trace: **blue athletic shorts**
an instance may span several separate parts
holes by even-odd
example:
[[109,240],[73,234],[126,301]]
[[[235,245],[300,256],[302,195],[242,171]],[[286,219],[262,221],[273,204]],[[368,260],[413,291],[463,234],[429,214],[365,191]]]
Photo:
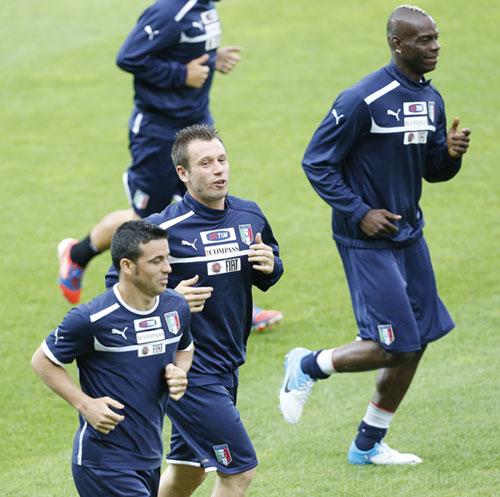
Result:
[[429,252],[425,241],[422,237],[409,247],[398,249],[360,249],[337,244],[344,267],[356,319],[361,339],[377,341],[388,352],[401,352],[420,351],[426,344],[442,337],[454,328],[454,324],[446,308],[439,297]]
[[115,470],[89,467],[72,464],[72,471],[75,484],[79,494],[82,497],[95,497],[99,496],[114,497],[157,497],[158,493],[160,477],[160,468],[152,470]]
[[236,387],[226,387],[221,384],[212,384],[200,386],[189,386],[185,394],[178,402],[169,401],[167,408],[167,414],[172,423],[172,430],[170,452],[166,458],[168,464],[182,464],[201,467],[208,471],[216,470],[226,474],[238,474],[256,467],[258,463],[255,450],[245,429],[236,406]]
[[185,189],[184,185],[179,179],[170,155],[174,141],[174,135],[163,139],[137,134],[130,131],[129,135],[132,164],[124,176],[124,186],[131,206],[138,215],[143,218],[155,213],[160,212],[171,203],[174,194],[184,195]]

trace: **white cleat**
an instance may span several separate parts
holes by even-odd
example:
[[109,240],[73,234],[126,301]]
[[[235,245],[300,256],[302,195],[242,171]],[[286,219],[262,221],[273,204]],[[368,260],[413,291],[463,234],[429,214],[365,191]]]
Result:
[[280,409],[284,418],[288,423],[295,424],[299,422],[305,404],[310,394],[312,388],[315,382],[310,376],[302,371],[300,364],[302,358],[310,353],[310,350],[303,348],[293,348],[286,356],[284,365],[285,367],[285,377],[280,392]]
[[349,449],[348,456],[348,461],[350,464],[365,465],[369,464],[380,465],[416,465],[422,463],[422,459],[414,454],[405,453],[401,453],[391,448],[385,442],[376,443],[374,447],[367,451],[362,451],[358,449],[353,441]]

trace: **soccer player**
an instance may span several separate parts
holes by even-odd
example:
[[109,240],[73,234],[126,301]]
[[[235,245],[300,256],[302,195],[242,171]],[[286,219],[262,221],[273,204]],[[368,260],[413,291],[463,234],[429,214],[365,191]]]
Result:
[[[192,124],[212,124],[213,120],[209,108],[209,94],[215,70],[228,75],[240,59],[240,46],[220,47],[221,28],[214,2],[207,0],[158,0],[144,11],[118,53],[117,62],[119,67],[134,76],[134,108],[129,121],[129,146],[133,162],[122,178],[131,208],[110,213],[91,229],[89,235],[80,241],[70,238],[61,241],[58,246],[59,268],[59,287],[65,298],[72,303],[79,302],[84,271],[92,258],[109,248],[112,236],[117,227],[127,220],[143,218],[163,210],[176,197],[180,198],[185,190],[183,183],[179,180],[171,160],[171,152],[176,132]],[[253,327],[260,331],[280,321],[284,315],[278,311],[254,308]]]
[[446,181],[455,176],[460,169],[462,156],[468,149],[470,129],[458,129],[459,119],[455,118],[451,127],[447,132],[444,105],[441,95],[423,75],[435,69],[439,54],[438,30],[432,17],[418,7],[403,5],[392,11],[387,24],[387,37],[392,56],[390,63],[341,93],[313,136],[303,158],[303,168],[314,189],[333,209],[333,233],[344,267],[359,331],[358,340],[346,345],[312,352],[302,348],[291,349],[285,361],[285,377],[280,393],[280,405],[285,421],[297,423],[314,382],[336,373],[379,370],[374,393],[347,455],[351,464],[418,464],[422,459],[412,454],[404,454],[392,449],[383,440],[395,413],[409,387],[427,344],[442,337],[453,329],[454,323],[438,295],[429,253],[423,235],[424,218],[419,205],[423,179],[430,182]]
[[[199,284],[212,289],[211,297],[201,304],[202,311],[192,314],[191,326],[195,350],[192,366],[188,376],[189,388],[181,401],[168,405],[167,413],[172,422],[171,450],[167,457],[168,466],[162,478],[159,496],[164,497],[188,497],[200,485],[208,471],[218,471],[212,497],[243,497],[253,477],[257,463],[256,453],[235,406],[238,383],[238,369],[246,360],[246,346],[252,319],[252,284],[264,291],[276,283],[284,271],[277,244],[266,218],[255,203],[228,195],[229,163],[224,145],[213,128],[206,125],[195,125],[179,131],[171,154],[179,176],[188,189],[181,201],[148,218],[148,222],[156,224],[167,231],[170,243],[172,272],[168,283],[172,288],[189,278],[195,278]],[[112,271],[107,278],[107,286],[114,280]]]
[[[72,463],[73,476],[79,494],[84,497],[133,495],[139,497],[157,496],[163,451],[161,436],[167,396],[177,402],[184,394],[187,384],[186,373],[191,363],[193,351],[189,306],[179,294],[166,288],[171,267],[168,261],[169,248],[164,230],[142,221],[131,221],[122,225],[114,235],[111,250],[113,261],[119,273],[117,284],[88,303],[72,309],[57,328],[45,340],[32,357],[33,369],[47,385],[79,412],[79,427],[75,436]],[[73,382],[63,366],[76,359],[81,388]]]

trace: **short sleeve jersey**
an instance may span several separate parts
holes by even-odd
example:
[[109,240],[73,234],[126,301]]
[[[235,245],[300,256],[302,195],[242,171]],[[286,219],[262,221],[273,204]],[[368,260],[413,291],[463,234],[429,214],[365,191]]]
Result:
[[74,439],[73,464],[104,468],[133,469],[153,469],[161,466],[162,452],[161,434],[168,391],[164,377],[166,364],[174,362],[176,351],[190,348],[191,342],[189,306],[183,297],[169,289],[157,298],[154,305],[149,311],[141,311],[131,308],[124,302],[116,286],[92,300],[69,311],[61,323],[43,342],[42,349],[48,358],[56,364],[63,365],[76,360],[82,391],[93,398],[107,396],[124,404],[124,410],[115,410],[126,417],[107,435],[97,432],[80,414],[79,427]]

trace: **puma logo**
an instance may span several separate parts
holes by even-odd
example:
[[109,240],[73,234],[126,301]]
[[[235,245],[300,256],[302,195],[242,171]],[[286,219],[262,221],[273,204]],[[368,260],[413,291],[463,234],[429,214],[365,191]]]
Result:
[[155,36],[159,34],[159,30],[153,30],[153,29],[150,25],[146,25],[144,28],[144,30],[148,36],[149,41],[151,41],[153,40]]
[[129,327],[125,327],[123,330],[119,330],[115,328],[114,327],[111,331],[112,334],[118,334],[122,336],[126,341],[127,339],[125,333],[128,328]]
[[56,328],[54,332],[55,340],[54,346],[55,344],[56,346],[59,340],[63,340],[64,338],[63,336],[59,336],[59,328]]
[[190,246],[195,250],[197,250],[196,246],[197,238],[192,242],[192,243],[188,241],[184,240],[181,241],[181,245],[184,246]]
[[401,108],[399,108],[396,112],[390,109],[387,109],[387,115],[390,115],[396,118],[398,122],[400,121],[399,116],[399,114],[401,110]]
[[332,113],[332,114],[336,121],[336,125],[338,125],[341,118],[344,117],[344,114],[340,114],[339,116],[335,108],[334,110],[333,108]]

